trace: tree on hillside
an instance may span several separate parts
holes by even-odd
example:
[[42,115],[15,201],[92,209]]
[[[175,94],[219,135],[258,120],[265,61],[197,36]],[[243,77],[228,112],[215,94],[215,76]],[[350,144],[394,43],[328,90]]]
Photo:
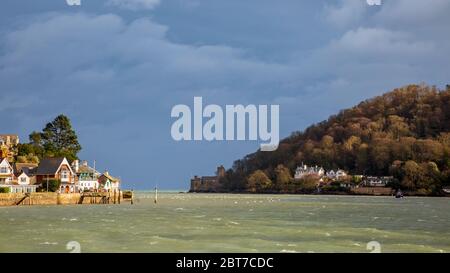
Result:
[[[401,168],[397,172],[402,174],[401,178],[396,177],[406,189],[416,190],[423,189],[427,192],[439,192],[434,189],[441,184],[445,184],[450,170],[450,84],[445,90],[438,90],[435,86],[417,85],[408,85],[371,99],[366,100],[351,108],[343,110],[323,121],[313,125],[300,132],[295,132],[281,141],[278,150],[271,152],[258,151],[247,155],[233,166],[230,176],[234,177],[233,184],[240,185],[245,184],[248,176],[257,170],[262,170],[277,183],[277,166],[281,164],[289,169],[291,173],[302,163],[309,165],[322,165],[326,170],[339,168],[356,175],[375,175],[384,176],[389,174],[390,168],[395,161],[402,161]],[[440,172],[438,176],[432,171],[423,164],[434,162]]]
[[309,192],[307,193],[313,192],[316,190],[317,186],[319,183],[319,177],[316,175],[306,175],[300,179],[297,183],[299,185],[299,189],[303,192]]
[[276,176],[275,185],[275,186],[277,190],[281,190],[283,191],[287,190],[288,185],[293,181],[293,179],[288,168],[281,164],[280,164],[276,167],[275,172]]
[[251,174],[248,179],[247,188],[248,191],[253,192],[259,192],[268,190],[272,186],[272,182],[269,178],[264,172],[260,170],[257,170]]

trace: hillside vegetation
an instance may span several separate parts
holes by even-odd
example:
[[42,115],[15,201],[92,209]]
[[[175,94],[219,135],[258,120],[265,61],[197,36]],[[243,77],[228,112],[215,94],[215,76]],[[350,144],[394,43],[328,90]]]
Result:
[[327,169],[335,169],[340,168],[352,174],[385,176],[393,175],[398,182],[396,186],[405,190],[421,192],[425,194],[431,194],[439,192],[443,185],[449,185],[450,169],[450,88],[448,84],[445,90],[440,90],[435,87],[423,85],[410,85],[362,102],[356,106],[342,111],[317,124],[311,126],[302,132],[295,132],[281,142],[278,149],[273,152],[264,152],[258,151],[234,162],[233,166],[222,181],[224,188],[229,191],[276,191],[288,187],[297,187],[292,178],[295,168],[303,162],[310,165],[320,165]]

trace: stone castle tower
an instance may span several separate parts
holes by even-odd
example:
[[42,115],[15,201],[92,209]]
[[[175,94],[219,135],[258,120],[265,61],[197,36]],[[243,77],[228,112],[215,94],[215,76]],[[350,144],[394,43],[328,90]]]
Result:
[[216,174],[218,178],[224,177],[225,175],[225,167],[224,169],[223,165],[221,165],[217,167],[217,171]]

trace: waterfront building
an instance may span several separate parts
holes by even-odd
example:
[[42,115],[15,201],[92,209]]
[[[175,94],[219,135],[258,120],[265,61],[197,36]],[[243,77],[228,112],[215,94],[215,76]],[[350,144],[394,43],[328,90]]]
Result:
[[190,192],[216,192],[220,191],[221,188],[220,179],[225,176],[225,169],[222,165],[218,167],[217,168],[216,175],[214,176],[203,176],[201,177],[196,175],[191,179],[191,183]]
[[363,179],[361,184],[364,186],[369,187],[386,187],[388,183],[392,182],[394,178],[392,177],[394,176],[365,176]]
[[14,174],[16,182],[10,192],[23,193],[28,193],[35,192],[38,186],[36,183],[35,171],[36,171],[38,164],[32,163],[15,163],[13,168],[14,170]]
[[[102,174],[93,167],[89,166],[86,160],[82,161],[81,165],[79,160],[73,161],[71,166],[74,171],[76,175],[77,180],[76,182],[78,190],[83,191],[95,191],[99,189],[99,178]],[[95,166],[95,161],[94,164]]]
[[115,177],[111,176],[108,171],[106,171],[98,178],[99,188],[101,190],[114,192],[112,191],[118,191],[120,188],[120,179]]
[[76,183],[76,178],[75,174],[70,165],[68,161],[65,157],[58,157],[56,158],[46,158],[41,161],[38,166],[35,174],[36,176],[36,182],[41,185],[44,189],[46,181],[51,180],[57,180],[61,181],[60,190],[61,193],[72,193],[78,191]]
[[341,169],[337,169],[339,170],[331,170],[326,173],[326,176],[330,179],[334,181],[340,180],[346,177],[347,177],[348,174],[343,170]]
[[0,158],[0,184],[3,185],[11,185],[14,178],[14,173],[13,168],[9,162],[7,158]]
[[[30,169],[23,164],[19,165],[17,170],[16,163],[13,167],[6,158],[2,158],[0,164],[0,187],[4,188],[8,188],[10,193],[28,193],[35,192],[37,187],[34,183],[34,177]],[[36,167],[35,163],[31,166],[28,167]]]
[[301,179],[305,176],[308,175],[312,175],[317,176],[320,178],[324,177],[325,171],[323,168],[316,165],[317,166],[309,166],[305,164],[301,164],[303,165],[297,167],[295,172],[294,179]]

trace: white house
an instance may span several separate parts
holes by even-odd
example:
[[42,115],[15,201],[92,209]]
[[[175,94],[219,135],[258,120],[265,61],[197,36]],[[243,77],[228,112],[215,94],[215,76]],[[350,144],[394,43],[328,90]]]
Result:
[[0,164],[0,187],[9,188],[9,192],[14,193],[30,193],[36,191],[37,185],[34,185],[33,181],[34,176],[31,174],[31,170],[37,165],[33,164],[21,164],[19,163],[15,164],[15,169],[11,166],[7,159],[3,159]]
[[25,173],[27,172],[22,172],[18,177],[17,175],[17,180],[10,187],[10,192],[15,193],[27,193],[36,192],[38,185],[35,185],[32,181],[34,177],[29,174]]
[[78,190],[83,191],[94,191],[99,189],[99,185],[98,178],[100,177],[101,173],[96,170],[95,169],[95,168],[89,166],[87,161],[82,161],[81,165],[80,166],[79,160],[75,160],[72,164],[72,168],[74,171],[78,179],[77,180],[77,186]]
[[108,171],[105,171],[99,178],[99,185],[101,190],[109,191],[113,192],[114,191],[118,191],[120,188],[120,179],[115,177],[111,176]]
[[6,158],[1,158],[0,161],[0,187],[2,187],[2,186],[6,187],[6,185],[11,185],[13,181],[14,177],[14,172],[12,167]]
[[325,174],[325,170],[321,167],[318,167],[317,165],[313,167],[308,167],[307,165],[303,164],[301,165],[303,166],[298,166],[295,172],[294,178],[297,179],[302,179],[304,176],[309,175],[316,175],[320,177],[321,177]]
[[332,170],[328,171],[326,175],[329,179],[334,180],[339,180],[346,177],[348,174],[343,170],[340,169],[336,170]]

